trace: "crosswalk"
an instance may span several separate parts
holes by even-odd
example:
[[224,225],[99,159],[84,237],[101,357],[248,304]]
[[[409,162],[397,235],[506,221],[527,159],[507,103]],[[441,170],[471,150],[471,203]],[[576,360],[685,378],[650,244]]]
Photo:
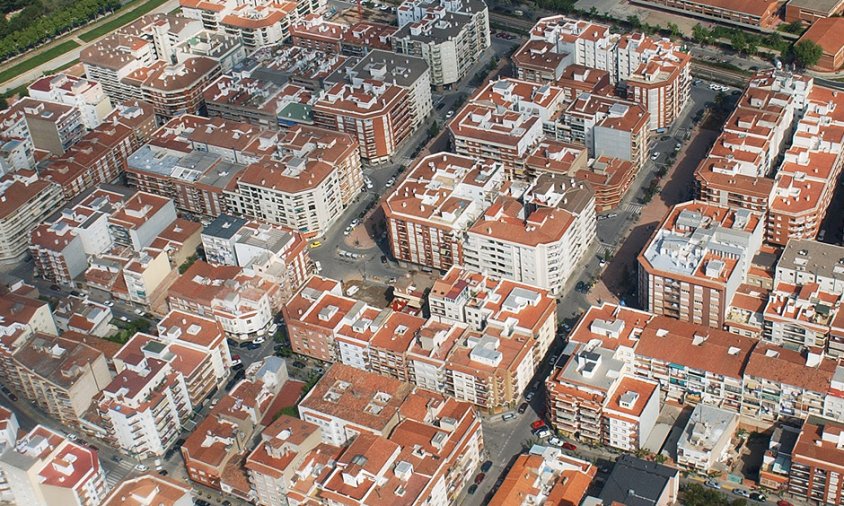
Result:
[[106,472],[106,481],[109,488],[112,488],[121,481],[134,470],[135,462],[126,458],[122,458],[120,462],[116,462],[112,460],[103,463],[103,466]]
[[630,202],[623,205],[623,210],[631,214],[639,214],[641,211],[643,206],[642,205]]

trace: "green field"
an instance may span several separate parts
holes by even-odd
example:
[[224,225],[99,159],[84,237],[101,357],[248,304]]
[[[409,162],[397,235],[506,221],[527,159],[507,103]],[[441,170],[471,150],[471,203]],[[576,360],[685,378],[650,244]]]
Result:
[[79,47],[79,44],[72,40],[68,40],[37,55],[23,61],[7,69],[0,73],[0,83],[5,82],[23,73],[33,69],[73,49]]
[[[80,35],[79,38],[86,42],[89,42],[116,30],[122,26],[131,22],[166,2],[168,0],[149,0],[131,10],[127,11],[113,19],[100,25],[93,29]],[[136,2],[130,5],[138,3]]]

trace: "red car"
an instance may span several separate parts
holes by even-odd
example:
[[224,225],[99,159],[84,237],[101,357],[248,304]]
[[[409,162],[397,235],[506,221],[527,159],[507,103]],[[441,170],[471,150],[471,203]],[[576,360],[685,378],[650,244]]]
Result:
[[546,423],[542,420],[537,420],[530,425],[533,430],[537,430],[546,426]]
[[479,473],[475,478],[474,482],[477,486],[478,485],[483,481],[485,477],[485,473],[481,472],[483,473]]
[[780,500],[777,502],[777,506],[793,506],[792,503],[789,502],[785,500]]
[[565,442],[562,444],[562,448],[566,450],[573,451],[574,451],[577,449],[576,445],[573,444],[569,442]]

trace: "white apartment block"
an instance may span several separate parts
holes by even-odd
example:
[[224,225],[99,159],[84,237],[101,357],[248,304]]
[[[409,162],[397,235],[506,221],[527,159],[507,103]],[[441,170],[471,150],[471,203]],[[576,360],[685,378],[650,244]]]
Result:
[[397,12],[399,30],[392,36],[393,50],[398,53],[421,57],[427,61],[431,71],[431,84],[440,87],[454,84],[466,76],[470,68],[490,45],[490,34],[488,10],[484,0],[441,0],[434,2],[427,2],[419,0],[407,0],[398,7]]
[[736,413],[702,403],[696,406],[684,429],[677,446],[677,464],[687,469],[703,472],[715,469],[715,465],[725,460],[731,448],[731,439],[738,425],[739,418]]

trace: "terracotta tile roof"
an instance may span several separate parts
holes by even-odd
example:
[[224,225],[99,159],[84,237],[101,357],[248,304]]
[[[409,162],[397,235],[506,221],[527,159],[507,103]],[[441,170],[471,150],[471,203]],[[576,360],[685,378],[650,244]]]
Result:
[[750,338],[744,337],[721,330],[702,326],[662,316],[655,316],[642,332],[636,351],[636,355],[660,360],[666,362],[734,378],[741,378],[745,366],[756,341]]

